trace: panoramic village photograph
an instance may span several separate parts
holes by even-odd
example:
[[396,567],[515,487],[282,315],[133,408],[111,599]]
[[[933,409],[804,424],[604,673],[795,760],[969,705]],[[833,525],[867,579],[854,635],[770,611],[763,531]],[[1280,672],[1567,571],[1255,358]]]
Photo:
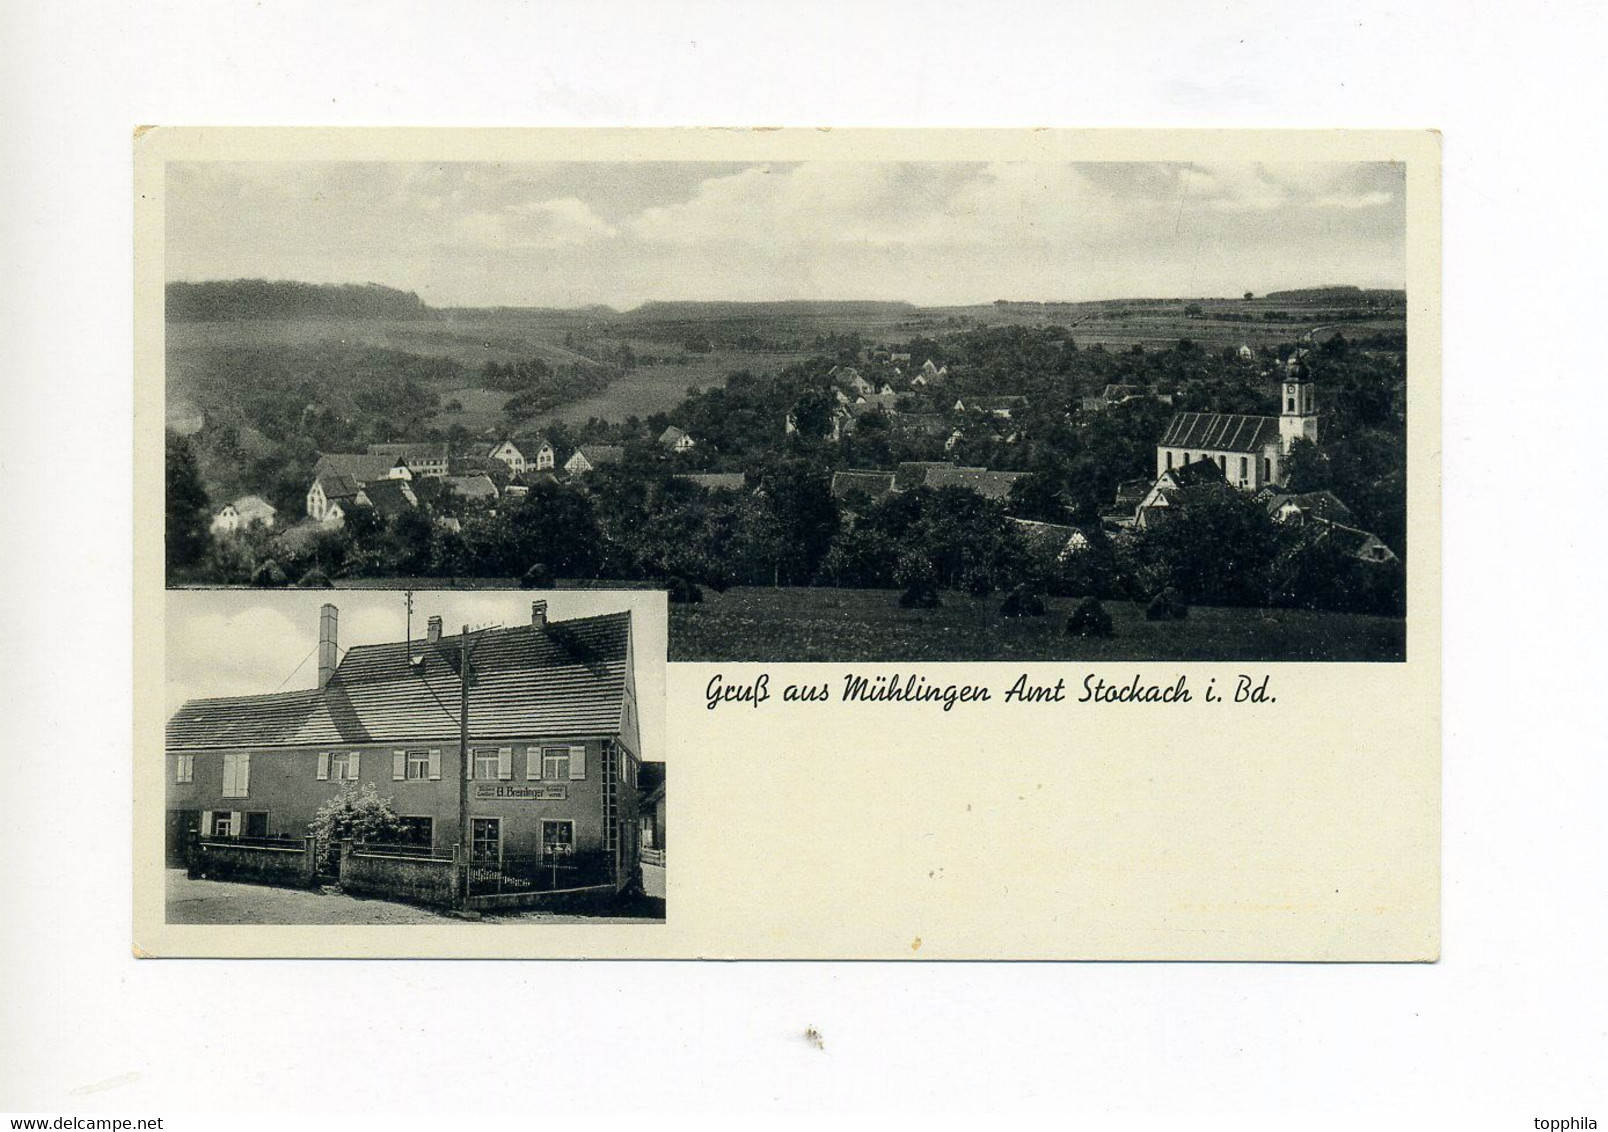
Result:
[[664,923],[667,855],[664,743],[664,595],[591,591],[544,595],[419,591],[247,594],[193,590],[168,593],[165,831],[166,922],[188,924],[430,924],[455,920],[530,923]]
[[669,600],[668,658],[686,661],[1210,660],[1401,661],[1405,654],[1408,503],[1404,168],[1388,163],[526,163],[170,162],[165,183],[166,551],[168,586],[305,591],[426,588],[663,591]]

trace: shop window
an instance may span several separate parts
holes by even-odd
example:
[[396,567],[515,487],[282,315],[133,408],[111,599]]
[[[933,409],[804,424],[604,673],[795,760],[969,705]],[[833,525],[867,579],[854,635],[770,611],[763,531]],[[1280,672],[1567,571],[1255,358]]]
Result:
[[471,823],[471,851],[473,860],[479,862],[501,862],[500,818],[472,818]]
[[574,850],[574,823],[569,820],[554,820],[548,819],[541,822],[541,843],[543,857],[549,860],[560,857],[572,857]]
[[194,769],[194,755],[189,755],[176,756],[175,783],[193,783]]

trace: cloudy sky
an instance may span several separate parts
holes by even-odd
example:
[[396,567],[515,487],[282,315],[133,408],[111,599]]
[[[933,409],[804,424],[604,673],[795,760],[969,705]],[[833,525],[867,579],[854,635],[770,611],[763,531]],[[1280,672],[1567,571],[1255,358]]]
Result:
[[646,300],[901,299],[927,305],[987,302],[999,298],[1038,300],[1231,295],[1309,285],[1404,286],[1404,169],[1389,164],[845,163],[727,164],[693,163],[258,163],[172,163],[168,169],[166,272],[172,280],[254,277],[324,282],[378,282],[418,292],[431,305],[633,306]]
[[[408,631],[402,591],[270,592],[176,590],[167,592],[166,709],[169,716],[188,699],[311,689],[317,684],[316,650],[320,607],[328,600],[339,608],[338,641],[340,648],[405,640]],[[546,594],[552,621],[631,609],[645,759],[663,759],[663,728],[648,726],[647,721],[665,719],[666,606],[662,591],[560,591]],[[416,638],[424,636],[428,616],[440,615],[449,634],[467,624],[472,628],[529,624],[531,593],[422,591],[415,594],[413,628]]]

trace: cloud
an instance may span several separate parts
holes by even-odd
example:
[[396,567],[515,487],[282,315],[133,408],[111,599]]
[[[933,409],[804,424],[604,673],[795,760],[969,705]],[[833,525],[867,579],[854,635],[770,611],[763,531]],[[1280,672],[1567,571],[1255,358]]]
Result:
[[461,218],[453,227],[457,236],[472,246],[490,249],[555,249],[579,246],[614,237],[618,231],[594,212],[588,204],[572,196],[548,200],[515,204],[494,212],[473,212]]

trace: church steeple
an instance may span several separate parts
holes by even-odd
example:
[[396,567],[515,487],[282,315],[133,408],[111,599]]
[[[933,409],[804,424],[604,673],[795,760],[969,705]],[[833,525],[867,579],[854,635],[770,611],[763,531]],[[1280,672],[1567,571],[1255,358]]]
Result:
[[1287,454],[1296,439],[1304,439],[1314,443],[1318,443],[1318,415],[1315,384],[1304,359],[1304,351],[1298,351],[1287,361],[1281,385],[1281,411],[1279,422],[1282,451]]

